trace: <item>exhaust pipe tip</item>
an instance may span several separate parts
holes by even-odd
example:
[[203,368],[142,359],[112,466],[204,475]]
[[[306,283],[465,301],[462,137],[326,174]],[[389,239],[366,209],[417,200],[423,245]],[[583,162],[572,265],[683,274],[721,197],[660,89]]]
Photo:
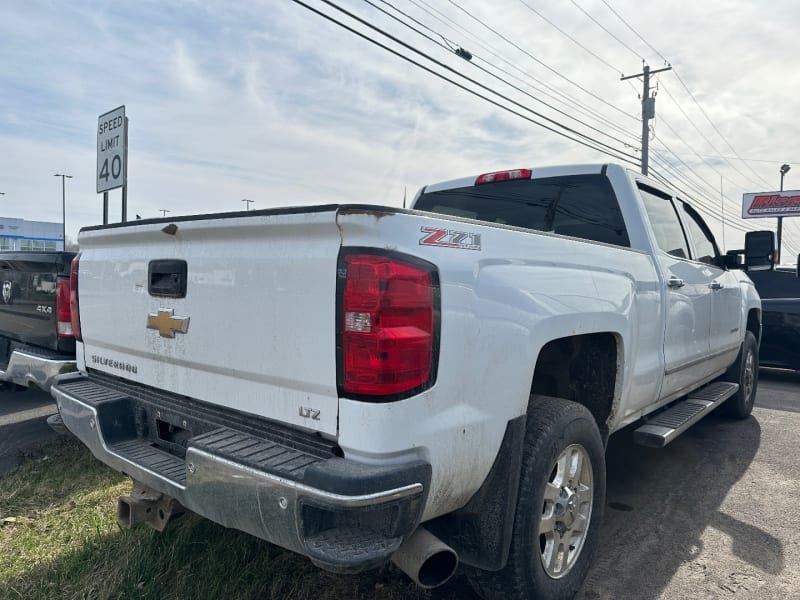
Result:
[[431,589],[446,583],[454,574],[458,565],[458,555],[454,550],[425,529],[420,527],[409,537],[392,557],[392,561],[419,586],[425,589]]
[[418,570],[416,580],[419,585],[427,590],[442,585],[454,575],[458,565],[458,558],[454,551],[450,550],[448,551],[441,551],[434,554],[421,564]]

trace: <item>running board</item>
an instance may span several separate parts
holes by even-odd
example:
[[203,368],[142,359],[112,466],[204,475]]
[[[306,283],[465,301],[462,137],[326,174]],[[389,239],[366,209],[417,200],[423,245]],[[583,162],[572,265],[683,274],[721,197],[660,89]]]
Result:
[[634,432],[634,441],[641,445],[658,448],[665,446],[714,409],[737,392],[739,388],[737,383],[716,382],[694,392],[687,398],[665,411],[659,413]]

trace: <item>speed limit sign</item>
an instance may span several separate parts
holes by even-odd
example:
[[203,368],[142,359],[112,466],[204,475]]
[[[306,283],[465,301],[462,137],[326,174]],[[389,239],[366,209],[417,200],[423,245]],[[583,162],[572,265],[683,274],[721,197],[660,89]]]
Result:
[[97,142],[97,193],[125,186],[127,178],[127,120],[125,116],[125,106],[123,105],[98,117]]

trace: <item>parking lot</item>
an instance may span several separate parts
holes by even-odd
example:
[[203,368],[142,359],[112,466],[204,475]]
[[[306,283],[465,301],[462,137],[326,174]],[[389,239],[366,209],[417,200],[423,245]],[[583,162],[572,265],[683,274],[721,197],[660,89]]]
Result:
[[[626,431],[612,438],[608,450],[608,492],[604,526],[594,566],[579,596],[582,600],[629,598],[800,598],[800,510],[796,507],[800,492],[800,466],[796,458],[800,436],[800,374],[762,370],[757,402],[753,417],[737,423],[711,415],[662,451],[634,445]],[[0,391],[0,475],[30,456],[36,456],[36,448],[54,436],[44,421],[55,408],[49,397],[39,392]],[[462,577],[433,592],[433,598],[473,598]]]
[[800,439],[800,374],[762,371],[754,416],[738,423],[711,415],[661,451],[637,446],[623,433],[609,443],[607,508],[599,552],[579,598],[584,600],[622,598],[800,598],[800,512],[796,503],[800,493],[800,464],[796,458]]

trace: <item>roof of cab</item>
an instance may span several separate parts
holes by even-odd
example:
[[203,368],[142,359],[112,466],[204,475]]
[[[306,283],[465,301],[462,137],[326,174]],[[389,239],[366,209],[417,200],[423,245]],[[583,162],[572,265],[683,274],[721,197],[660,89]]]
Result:
[[[600,174],[607,165],[598,163],[596,164],[585,164],[565,165],[531,168],[531,179],[560,176]],[[458,188],[473,186],[476,180],[481,174],[436,183],[426,186],[424,192],[429,193]]]

